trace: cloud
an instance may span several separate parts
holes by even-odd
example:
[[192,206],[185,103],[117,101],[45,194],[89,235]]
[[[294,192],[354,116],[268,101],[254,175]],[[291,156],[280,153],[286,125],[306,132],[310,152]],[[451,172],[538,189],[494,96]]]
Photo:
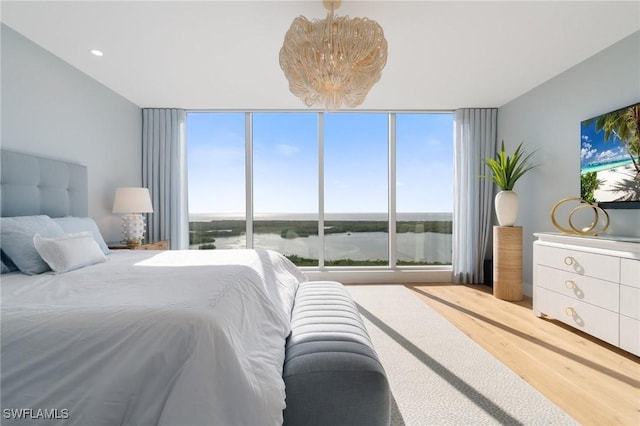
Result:
[[214,162],[217,164],[224,164],[237,163],[244,164],[245,153],[244,146],[224,145],[201,145],[190,148],[188,155],[189,167],[201,166],[205,169],[209,169]]
[[615,150],[607,150],[600,153],[595,157],[598,162],[606,162],[614,160],[623,159],[626,155],[625,151],[621,148]]
[[583,135],[581,136],[582,140],[583,140],[588,143],[589,142],[591,141],[588,135]]
[[297,146],[286,144],[279,144],[277,145],[276,146],[276,152],[281,155],[286,157],[290,157],[296,154],[300,151],[300,148]]
[[[593,157],[593,156],[597,151],[597,149],[592,149],[592,145],[591,144],[587,142],[583,142],[581,150],[581,157],[583,160],[587,160]],[[585,138],[584,136],[583,139]]]

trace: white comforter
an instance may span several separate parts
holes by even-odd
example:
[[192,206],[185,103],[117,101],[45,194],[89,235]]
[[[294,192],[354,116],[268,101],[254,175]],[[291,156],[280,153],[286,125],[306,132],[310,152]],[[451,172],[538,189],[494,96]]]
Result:
[[298,283],[306,279],[295,266],[278,253],[262,250],[231,250],[227,251],[114,251],[106,262],[63,274],[46,273],[38,276],[2,275],[1,354],[2,382],[2,424],[10,424],[7,409],[26,409],[27,423],[49,424],[37,415],[48,416],[66,417],[50,424],[95,425],[281,425],[285,398],[282,375],[285,341],[290,329],[290,312]]

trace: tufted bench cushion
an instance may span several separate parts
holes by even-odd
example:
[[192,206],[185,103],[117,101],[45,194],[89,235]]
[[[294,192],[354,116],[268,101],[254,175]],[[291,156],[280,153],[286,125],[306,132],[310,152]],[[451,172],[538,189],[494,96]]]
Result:
[[302,282],[297,292],[292,313],[292,332],[287,341],[283,376],[286,387],[286,408],[284,412],[284,425],[366,425],[370,426],[389,425],[390,407],[390,393],[385,373],[374,349],[354,301],[341,283],[329,281]]

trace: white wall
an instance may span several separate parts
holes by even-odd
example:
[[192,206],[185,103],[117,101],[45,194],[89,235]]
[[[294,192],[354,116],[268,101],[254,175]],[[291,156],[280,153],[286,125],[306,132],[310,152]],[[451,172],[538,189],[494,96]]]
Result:
[[[525,293],[531,296],[532,270],[532,245],[534,232],[549,231],[555,232],[550,220],[550,210],[556,202],[565,197],[576,197],[580,195],[580,122],[600,114],[635,103],[640,102],[640,31],[630,36],[523,95],[499,108],[498,119],[498,141],[504,140],[506,149],[511,152],[524,140],[528,151],[540,150],[533,155],[534,162],[543,164],[523,177],[514,188],[520,196],[520,210],[518,225],[523,225],[524,237],[524,277]],[[606,234],[640,236],[640,210],[608,210],[611,217],[611,225]]]
[[1,24],[1,87],[2,149],[15,151],[84,164],[88,167],[89,203],[89,214],[98,224],[107,241],[118,241],[122,238],[120,230],[120,219],[111,213],[113,197],[116,186],[141,186],[141,128],[142,116],[140,108],[6,26]]

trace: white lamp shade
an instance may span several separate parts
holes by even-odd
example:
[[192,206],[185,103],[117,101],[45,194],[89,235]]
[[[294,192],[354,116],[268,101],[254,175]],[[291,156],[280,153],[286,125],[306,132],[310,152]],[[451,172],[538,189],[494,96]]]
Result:
[[116,189],[113,206],[113,213],[152,213],[153,209],[148,189],[147,188],[129,187],[121,187]]

